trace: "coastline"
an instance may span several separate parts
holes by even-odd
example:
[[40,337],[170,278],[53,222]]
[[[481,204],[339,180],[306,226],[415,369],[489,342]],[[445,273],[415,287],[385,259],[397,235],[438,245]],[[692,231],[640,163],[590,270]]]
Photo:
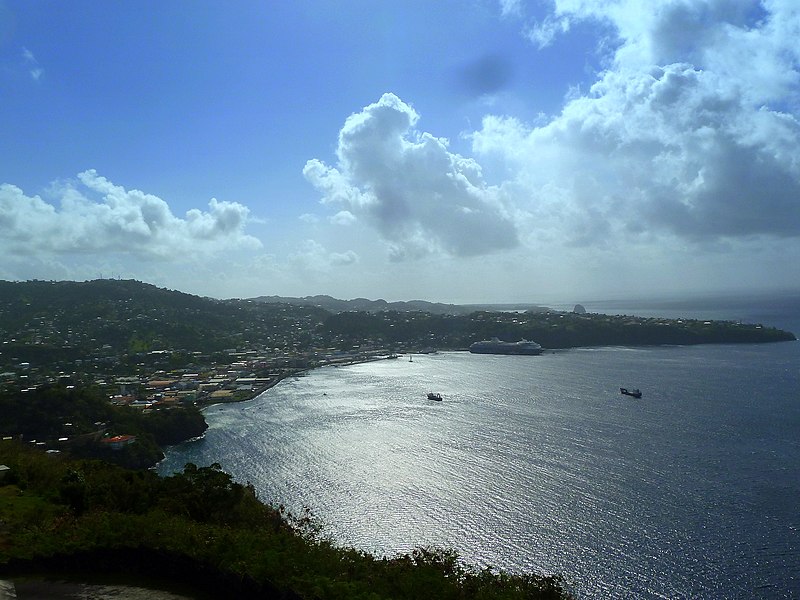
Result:
[[[266,384],[257,388],[250,393],[211,401],[199,401],[194,404],[201,413],[215,406],[245,402],[252,400],[274,387],[287,378],[303,376],[313,370],[329,366],[339,367],[400,358],[403,354],[390,354],[377,356],[354,358],[338,361],[331,361],[283,373],[273,378]],[[163,447],[159,447],[162,457],[147,468],[154,471],[165,458],[165,449],[193,440],[203,439],[205,432],[197,436],[191,436],[172,444],[167,444]]]
[[351,366],[352,365],[400,358],[404,354],[391,354],[389,355],[383,355],[367,357],[352,358],[330,361],[282,373],[273,378],[267,383],[257,388],[246,394],[242,394],[238,396],[232,396],[228,398],[217,398],[212,401],[201,400],[194,404],[202,411],[217,405],[245,402],[252,400],[278,384],[285,379],[293,377],[300,377],[316,369],[327,367]]
[[[227,398],[203,399],[196,402],[195,406],[202,411],[217,405],[246,402],[254,399],[286,379],[292,377],[300,377],[316,369],[327,367],[349,366],[384,360],[398,359],[407,355],[414,355],[413,351],[384,354],[370,356],[350,357],[338,359],[333,359],[293,370],[289,370],[274,377],[267,383],[245,394],[233,395]],[[767,340],[745,341],[736,340],[699,342],[695,341],[685,341],[644,344],[639,343],[627,344],[612,343],[602,344],[582,344],[563,346],[544,347],[542,353],[552,353],[583,348],[616,347],[681,346],[712,345],[777,343],[784,342],[798,341],[797,337],[790,331],[777,329],[778,332],[786,334],[785,337]],[[469,352],[468,348],[451,348],[444,350]],[[415,354],[430,354],[430,351],[420,351]]]
[[[348,366],[386,360],[398,359],[407,355],[412,355],[416,353],[408,350],[407,352],[358,356],[327,360],[308,366],[286,371],[275,376],[267,383],[256,388],[249,392],[230,396],[226,398],[202,399],[196,402],[195,406],[204,414],[207,409],[220,405],[247,402],[258,397],[287,378],[304,376],[314,370],[326,367],[333,367]],[[704,343],[621,344],[580,345],[563,347],[544,348],[544,353],[559,353],[564,351],[585,348],[612,347],[673,346],[719,345],[760,344],[765,341],[753,341],[749,342],[729,341],[730,342]],[[205,431],[202,435],[190,437],[172,444],[168,444],[161,448],[162,456],[165,449],[195,439],[200,439],[205,435]],[[797,341],[796,337],[789,331],[786,339],[771,341],[766,343],[777,343],[781,341]],[[164,459],[163,455],[160,460],[148,468],[155,469]],[[466,348],[448,350],[456,352],[460,351],[469,352]],[[430,354],[420,350],[417,354]]]
[[[764,474],[764,482],[786,473],[772,452],[753,453],[751,442],[738,444],[735,425],[745,422],[758,429],[744,440],[782,439],[791,434],[791,412],[770,410],[790,404],[791,389],[778,375],[797,362],[798,344],[583,349],[530,359],[473,356],[463,352],[444,352],[427,360],[363,365],[354,369],[324,369],[292,381],[256,402],[208,415],[212,428],[203,443],[183,447],[162,466],[165,472],[188,460],[200,465],[217,460],[242,481],[250,481],[266,499],[283,501],[292,510],[310,504],[331,538],[389,555],[406,549],[408,541],[446,539],[472,563],[480,561],[523,571],[540,558],[519,554],[517,547],[538,548],[536,540],[544,538],[549,571],[573,573],[567,549],[598,537],[562,525],[590,515],[599,504],[608,509],[596,525],[604,535],[622,531],[602,561],[607,574],[630,550],[624,531],[637,531],[642,509],[654,514],[665,505],[660,488],[668,490],[666,502],[673,514],[666,526],[640,525],[652,535],[636,559],[637,568],[665,572],[674,567],[688,578],[693,569],[668,556],[660,563],[658,549],[669,543],[685,553],[699,547],[698,554],[726,539],[727,528],[711,523],[695,545],[681,532],[694,529],[693,481],[699,480],[711,506],[724,505],[735,516],[746,517],[747,502],[728,503],[725,498],[749,498],[748,476],[715,475],[721,450],[728,447],[757,467],[743,472]],[[520,478],[506,488],[502,505],[473,491],[475,473],[483,476],[478,489],[489,489],[513,471]],[[530,515],[530,527],[503,529],[509,523],[528,523],[525,508],[533,495],[538,505],[548,508],[545,534],[535,528],[545,519]],[[619,394],[619,384],[642,388],[644,401],[632,401]],[[469,513],[486,528],[465,533],[447,523],[470,522]],[[424,402],[424,390],[439,389],[448,401],[441,405]],[[617,527],[615,503],[624,502],[628,519],[624,530]],[[757,517],[745,522],[752,537],[763,529],[764,522]],[[730,564],[714,558],[715,576]],[[593,556],[579,553],[581,567],[592,564]],[[513,464],[517,457],[526,457],[531,466]],[[592,471],[594,479],[589,483],[580,475]],[[682,530],[668,529],[670,522],[681,523]],[[451,509],[465,512],[451,520]],[[561,508],[562,489],[569,493]],[[734,486],[728,495],[723,482]]]

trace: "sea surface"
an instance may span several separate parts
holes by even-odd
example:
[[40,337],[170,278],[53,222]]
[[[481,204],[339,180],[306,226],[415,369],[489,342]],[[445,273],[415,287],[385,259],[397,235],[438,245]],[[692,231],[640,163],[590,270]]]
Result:
[[[305,376],[287,379],[250,402],[210,407],[205,414],[210,427],[203,438],[170,448],[158,471],[167,475],[188,462],[203,465],[218,462],[239,481],[253,483],[262,499],[296,511],[308,505],[322,524],[322,533],[342,544],[389,556],[426,544],[454,548],[467,564],[512,570],[562,573],[580,598],[800,598],[800,341],[772,344],[598,348],[549,351],[535,358],[447,352],[314,370]],[[792,330],[800,313],[793,304],[758,321]],[[641,401],[619,394],[619,386],[641,388]],[[428,401],[427,391],[441,392],[443,402]],[[694,316],[690,306],[680,316]]]

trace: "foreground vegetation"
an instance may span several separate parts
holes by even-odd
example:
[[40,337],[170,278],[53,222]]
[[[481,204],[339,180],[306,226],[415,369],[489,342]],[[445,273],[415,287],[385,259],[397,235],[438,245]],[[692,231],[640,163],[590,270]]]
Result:
[[379,600],[383,598],[492,599],[557,599],[570,597],[560,577],[508,574],[462,566],[454,552],[425,548],[390,559],[379,559],[360,551],[338,547],[319,536],[312,514],[294,515],[259,502],[252,486],[237,483],[217,465],[201,468],[189,463],[181,474],[162,478],[149,471],[131,471],[100,461],[70,459],[61,455],[46,455],[11,441],[0,442],[0,462],[11,467],[0,486],[0,578],[27,574],[83,571],[88,574],[123,572],[157,574],[194,587],[199,595],[253,596],[291,598],[338,598]]

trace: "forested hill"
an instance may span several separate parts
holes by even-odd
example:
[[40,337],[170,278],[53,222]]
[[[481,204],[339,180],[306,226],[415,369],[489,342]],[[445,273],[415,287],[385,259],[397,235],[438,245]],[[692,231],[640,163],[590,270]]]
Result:
[[258,305],[245,301],[222,301],[169,290],[133,280],[97,280],[84,282],[52,282],[42,281],[12,282],[0,281],[0,335],[5,342],[20,347],[36,346],[42,352],[51,352],[55,356],[84,354],[104,350],[106,354],[133,353],[179,349],[209,353],[231,348],[270,343],[272,334],[294,326],[305,331],[313,329],[328,313],[319,309],[286,305]]
[[795,339],[793,334],[753,324],[564,313],[551,311],[505,312],[476,311],[466,315],[434,314],[425,311],[331,312],[319,307],[237,300],[216,300],[163,289],[136,281],[100,280],[84,282],[53,282],[37,281],[0,283],[0,369],[6,368],[13,360],[42,364],[108,357],[133,356],[156,351],[208,355],[230,349],[257,351],[264,354],[301,355],[321,349],[347,351],[357,348],[383,348],[400,351],[432,347],[442,349],[466,349],[471,342],[496,336],[504,340],[533,339],[547,348],[608,345],[680,344],[783,341]]

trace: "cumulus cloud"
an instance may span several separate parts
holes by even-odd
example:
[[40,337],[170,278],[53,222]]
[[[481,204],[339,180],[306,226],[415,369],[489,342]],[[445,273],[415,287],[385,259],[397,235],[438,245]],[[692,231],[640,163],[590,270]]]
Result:
[[485,184],[479,163],[449,151],[447,140],[414,129],[419,117],[412,107],[393,94],[386,93],[379,101],[348,117],[339,135],[336,166],[329,166],[317,159],[308,161],[303,171],[306,178],[323,195],[322,203],[338,206],[375,228],[390,245],[392,258],[400,259],[438,253],[468,256],[516,246],[518,239],[513,221],[502,200],[501,189]]
[[353,250],[349,250],[342,253],[338,253],[334,252],[329,255],[329,258],[332,265],[337,266],[353,265],[359,262],[359,256]]
[[345,210],[337,213],[330,218],[331,223],[345,226],[350,225],[356,222],[356,217],[349,211]]
[[800,8],[790,0],[663,0],[644,3],[631,0],[554,0],[547,15],[538,24],[541,44],[569,31],[569,23],[596,23],[603,32],[610,26],[617,36],[602,71],[586,94],[570,96],[560,113],[545,123],[528,125],[505,115],[488,116],[472,138],[476,157],[498,159],[516,174],[501,187],[541,227],[560,228],[570,242],[592,244],[618,234],[646,236],[667,233],[693,239],[736,238],[761,235],[783,237],[800,235],[800,45]]
[[332,267],[338,267],[352,265],[359,262],[359,257],[354,251],[350,250],[341,253],[335,252],[329,252],[323,245],[316,241],[308,239],[304,241],[297,250],[289,255],[289,264],[304,271],[319,272],[329,272]]
[[261,242],[243,232],[249,218],[249,210],[241,204],[211,199],[208,211],[192,209],[182,218],[175,216],[166,202],[159,197],[137,190],[128,190],[99,175],[92,169],[79,174],[75,181],[56,184],[51,188],[60,206],[46,202],[38,196],[28,196],[19,188],[10,184],[0,184],[0,246],[6,254],[29,256],[48,254],[98,254],[117,253],[143,257],[167,259],[231,246],[257,248]]

